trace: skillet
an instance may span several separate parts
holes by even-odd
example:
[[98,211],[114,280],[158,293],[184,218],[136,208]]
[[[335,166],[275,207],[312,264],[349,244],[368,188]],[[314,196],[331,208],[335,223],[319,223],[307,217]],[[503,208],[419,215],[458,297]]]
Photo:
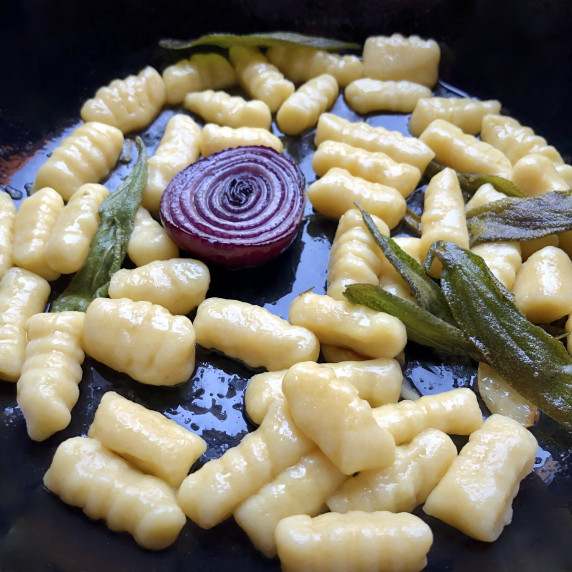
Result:
[[[58,138],[78,120],[79,107],[98,87],[150,64],[160,68],[182,56],[156,47],[161,37],[192,38],[212,31],[244,32],[289,30],[361,42],[369,35],[398,32],[436,38],[442,45],[441,77],[446,83],[478,97],[501,99],[506,111],[547,138],[570,161],[572,141],[567,135],[572,91],[572,42],[567,36],[572,12],[567,2],[510,1],[502,3],[406,0],[402,2],[324,1],[271,4],[264,0],[222,1],[207,5],[193,1],[166,2],[163,7],[134,1],[43,2],[26,0],[1,7],[0,69],[3,87],[0,94],[0,184],[22,190]],[[197,372],[189,385],[169,391],[145,387],[87,360],[79,399],[69,428],[40,444],[28,439],[12,385],[0,382],[0,570],[58,572],[156,570],[279,570],[279,562],[260,557],[232,519],[207,532],[188,522],[175,545],[157,554],[137,547],[130,536],[109,531],[103,523],[89,521],[79,509],[68,507],[42,487],[41,480],[57,445],[67,437],[86,433],[101,395],[112,388],[201,432],[210,445],[205,459],[217,457],[251,428],[241,410],[241,396],[251,370],[198,348]],[[416,510],[432,526],[436,540],[429,554],[428,570],[564,570],[572,568],[572,556],[568,543],[572,535],[572,470],[570,433],[546,417],[533,429],[542,446],[533,472],[524,480],[514,506],[513,522],[494,545],[476,542]],[[324,268],[313,261],[324,260],[334,228],[320,217],[309,217],[298,239],[286,253],[263,269],[231,274],[215,269],[209,295],[221,295],[269,305],[283,315],[293,295],[324,281]],[[404,373],[422,393],[474,383],[474,369],[467,360],[441,360],[417,347],[410,351]],[[302,155],[311,143],[310,135],[290,151]],[[148,146],[157,141],[161,121],[147,135]],[[231,280],[232,290],[219,286]]]

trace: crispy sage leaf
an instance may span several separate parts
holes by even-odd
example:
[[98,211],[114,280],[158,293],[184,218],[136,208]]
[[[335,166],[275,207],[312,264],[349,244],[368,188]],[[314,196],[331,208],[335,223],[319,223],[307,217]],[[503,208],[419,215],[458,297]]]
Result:
[[403,222],[409,230],[415,234],[415,235],[420,236],[421,234],[421,217],[408,207],[403,218]]
[[459,326],[480,351],[489,365],[496,369],[515,390],[547,414],[567,427],[572,429],[572,358],[561,343],[550,336],[541,328],[528,321],[509,296],[507,291],[494,278],[482,258],[452,243],[438,242],[433,252],[442,263],[441,286]]
[[438,350],[457,355],[467,355],[477,360],[483,358],[472,343],[468,340],[460,329],[410,302],[388,292],[377,286],[370,284],[351,284],[346,287],[344,295],[350,302],[364,305],[374,310],[388,313],[400,319],[406,327],[408,339],[420,344],[434,348]]
[[554,191],[549,193],[538,196],[519,199],[515,198],[509,198],[493,202],[471,210],[467,214],[467,225],[469,232],[471,245],[494,241],[519,241],[528,240],[572,229],[572,191]]
[[[457,173],[458,180],[464,195],[471,196],[477,191],[479,187],[487,183],[491,184],[497,191],[501,192],[510,197],[527,197],[528,195],[522,191],[519,187],[509,180],[500,176],[468,173]],[[445,166],[435,161],[431,161],[425,171],[425,177],[430,178],[445,168]]]
[[446,300],[439,286],[425,271],[422,265],[407,253],[391,238],[385,235],[381,234],[370,215],[356,202],[357,208],[361,211],[366,227],[388,260],[399,273],[411,289],[421,308],[449,323],[455,323]]
[[318,48],[324,50],[341,50],[352,49],[356,50],[362,48],[359,44],[351,42],[345,42],[333,39],[307,35],[291,32],[284,32],[278,31],[274,32],[241,35],[216,33],[205,35],[193,40],[161,39],[159,45],[164,48],[181,50],[203,45],[210,45],[227,49],[233,46],[262,47],[268,47],[274,45],[281,45],[304,46]]
[[82,268],[74,275],[66,289],[62,293],[51,305],[50,311],[57,312],[69,310],[86,311],[91,301],[98,297],[106,297],[111,277],[121,266],[126,254],[128,242],[132,233],[135,215],[140,206],[142,194],[147,180],[147,156],[145,147],[141,139],[137,137],[138,158],[131,173],[117,189],[107,197],[99,208],[100,223],[91,245],[87,260]]

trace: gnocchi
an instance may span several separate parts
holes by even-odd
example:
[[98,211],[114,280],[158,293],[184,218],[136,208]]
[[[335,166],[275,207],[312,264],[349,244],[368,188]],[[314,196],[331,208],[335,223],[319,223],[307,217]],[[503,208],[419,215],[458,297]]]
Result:
[[16,207],[10,195],[4,192],[0,192],[0,280],[8,269],[12,266],[13,230],[16,211]]
[[246,127],[233,128],[226,126],[220,126],[210,123],[203,127],[201,139],[201,153],[205,157],[222,150],[243,146],[257,146],[257,145],[270,147],[281,153],[283,150],[283,143],[278,137],[266,129],[262,128]]
[[[116,299],[96,298],[87,309],[83,334],[83,345],[85,352],[93,358],[118,371],[124,372],[136,380],[146,384],[157,385],[173,385],[187,381],[193,372],[195,364],[195,332],[190,320],[184,316],[174,316],[161,306],[142,301],[137,302],[124,298]],[[107,325],[111,323],[117,325],[111,330]]]

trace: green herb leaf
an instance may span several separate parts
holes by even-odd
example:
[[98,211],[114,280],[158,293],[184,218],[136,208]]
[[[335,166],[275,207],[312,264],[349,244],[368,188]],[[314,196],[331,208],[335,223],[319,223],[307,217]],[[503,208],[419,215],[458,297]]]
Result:
[[[470,197],[477,191],[479,187],[487,183],[491,184],[497,191],[501,192],[510,197],[516,197],[521,198],[529,196],[522,191],[519,187],[509,180],[500,176],[468,173],[457,173],[458,180],[464,195]],[[445,168],[445,166],[434,161],[431,161],[425,171],[425,177],[430,178]]]
[[164,48],[180,50],[205,45],[210,45],[227,49],[233,46],[260,47],[268,47],[274,45],[281,45],[304,46],[318,48],[324,50],[341,50],[352,49],[356,50],[362,48],[359,44],[351,42],[344,42],[334,39],[312,36],[291,32],[279,32],[274,32],[240,35],[219,33],[204,35],[196,39],[187,41],[171,39],[161,39],[159,45]]
[[427,275],[422,265],[407,253],[391,238],[385,235],[381,234],[370,215],[360,205],[356,203],[362,214],[366,227],[388,260],[409,286],[421,307],[442,320],[451,323],[455,323],[439,285],[431,277]]
[[471,210],[467,214],[467,226],[469,230],[471,245],[494,241],[519,241],[528,240],[572,229],[572,191],[554,191],[543,195],[521,199],[509,198],[493,202]]
[[480,257],[452,243],[437,242],[434,254],[442,263],[441,285],[452,312],[459,326],[484,356],[488,364],[497,370],[516,391],[550,416],[572,429],[572,358],[561,343],[550,336],[541,328],[528,321],[512,300],[508,292],[494,277]]
[[121,266],[126,254],[128,242],[132,233],[135,215],[140,206],[142,194],[147,180],[147,156],[145,147],[141,139],[137,137],[138,158],[131,173],[125,180],[102,204],[99,209],[100,223],[91,245],[87,260],[83,267],[74,275],[66,289],[62,293],[51,305],[50,311],[59,312],[68,310],[85,311],[93,299],[107,296],[110,278]]
[[421,226],[421,217],[414,212],[414,211],[407,207],[405,214],[403,218],[403,222],[409,230],[415,234],[415,235],[420,236],[422,227]]
[[407,332],[407,337],[414,342],[456,355],[467,355],[477,360],[482,359],[480,353],[466,337],[460,329],[451,324],[440,319],[432,314],[410,302],[390,293],[377,286],[369,284],[351,284],[346,287],[344,295],[350,302],[364,305],[374,310],[388,313],[400,319],[405,325]]

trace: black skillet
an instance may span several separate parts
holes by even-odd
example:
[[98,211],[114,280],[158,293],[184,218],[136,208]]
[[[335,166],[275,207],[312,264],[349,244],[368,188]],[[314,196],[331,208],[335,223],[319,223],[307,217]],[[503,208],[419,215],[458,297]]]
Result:
[[[282,4],[261,0],[149,3],[130,1],[45,2],[25,0],[0,7],[0,185],[22,193],[51,149],[78,120],[80,104],[100,86],[151,64],[161,69],[182,55],[157,48],[160,37],[187,39],[216,31],[243,33],[260,31],[289,30],[360,42],[370,35],[398,32],[436,38],[442,46],[441,93],[451,93],[449,85],[481,98],[498,98],[506,111],[544,136],[570,161],[572,142],[568,135],[572,89],[572,42],[569,36],[572,9],[567,1],[540,2],[531,0],[502,2],[437,0],[371,1],[292,1]],[[102,393],[112,389],[165,414],[203,435],[210,447],[199,463],[218,456],[253,428],[242,413],[242,393],[252,371],[236,362],[198,348],[196,374],[182,387],[165,389],[143,386],[87,359],[80,399],[74,410],[70,427],[40,444],[28,439],[23,418],[16,404],[15,385],[0,381],[0,571],[5,572],[107,572],[203,570],[279,570],[279,562],[261,557],[231,519],[206,532],[188,522],[174,546],[157,553],[139,548],[129,535],[110,532],[102,522],[92,522],[78,509],[67,506],[42,487],[42,477],[58,444],[67,437],[86,433]],[[427,569],[434,571],[572,570],[572,515],[572,442],[570,433],[546,417],[533,430],[541,445],[535,469],[523,482],[514,506],[513,522],[495,544],[479,543],[416,510],[433,528],[435,539]],[[265,305],[284,317],[292,297],[310,287],[323,292],[327,254],[335,226],[308,208],[300,235],[288,251],[261,269],[232,272],[214,269],[210,294],[231,297]],[[422,394],[475,383],[474,365],[467,360],[448,360],[416,347],[408,347],[404,374]],[[307,158],[312,149],[312,132],[285,147],[288,154],[299,161],[310,183],[313,179]],[[166,111],[145,134],[145,141],[152,150],[168,117]],[[371,117],[368,121],[389,123],[393,128],[406,129],[407,116]],[[125,172],[120,171],[107,182],[112,190]],[[335,111],[349,113],[341,99]]]

